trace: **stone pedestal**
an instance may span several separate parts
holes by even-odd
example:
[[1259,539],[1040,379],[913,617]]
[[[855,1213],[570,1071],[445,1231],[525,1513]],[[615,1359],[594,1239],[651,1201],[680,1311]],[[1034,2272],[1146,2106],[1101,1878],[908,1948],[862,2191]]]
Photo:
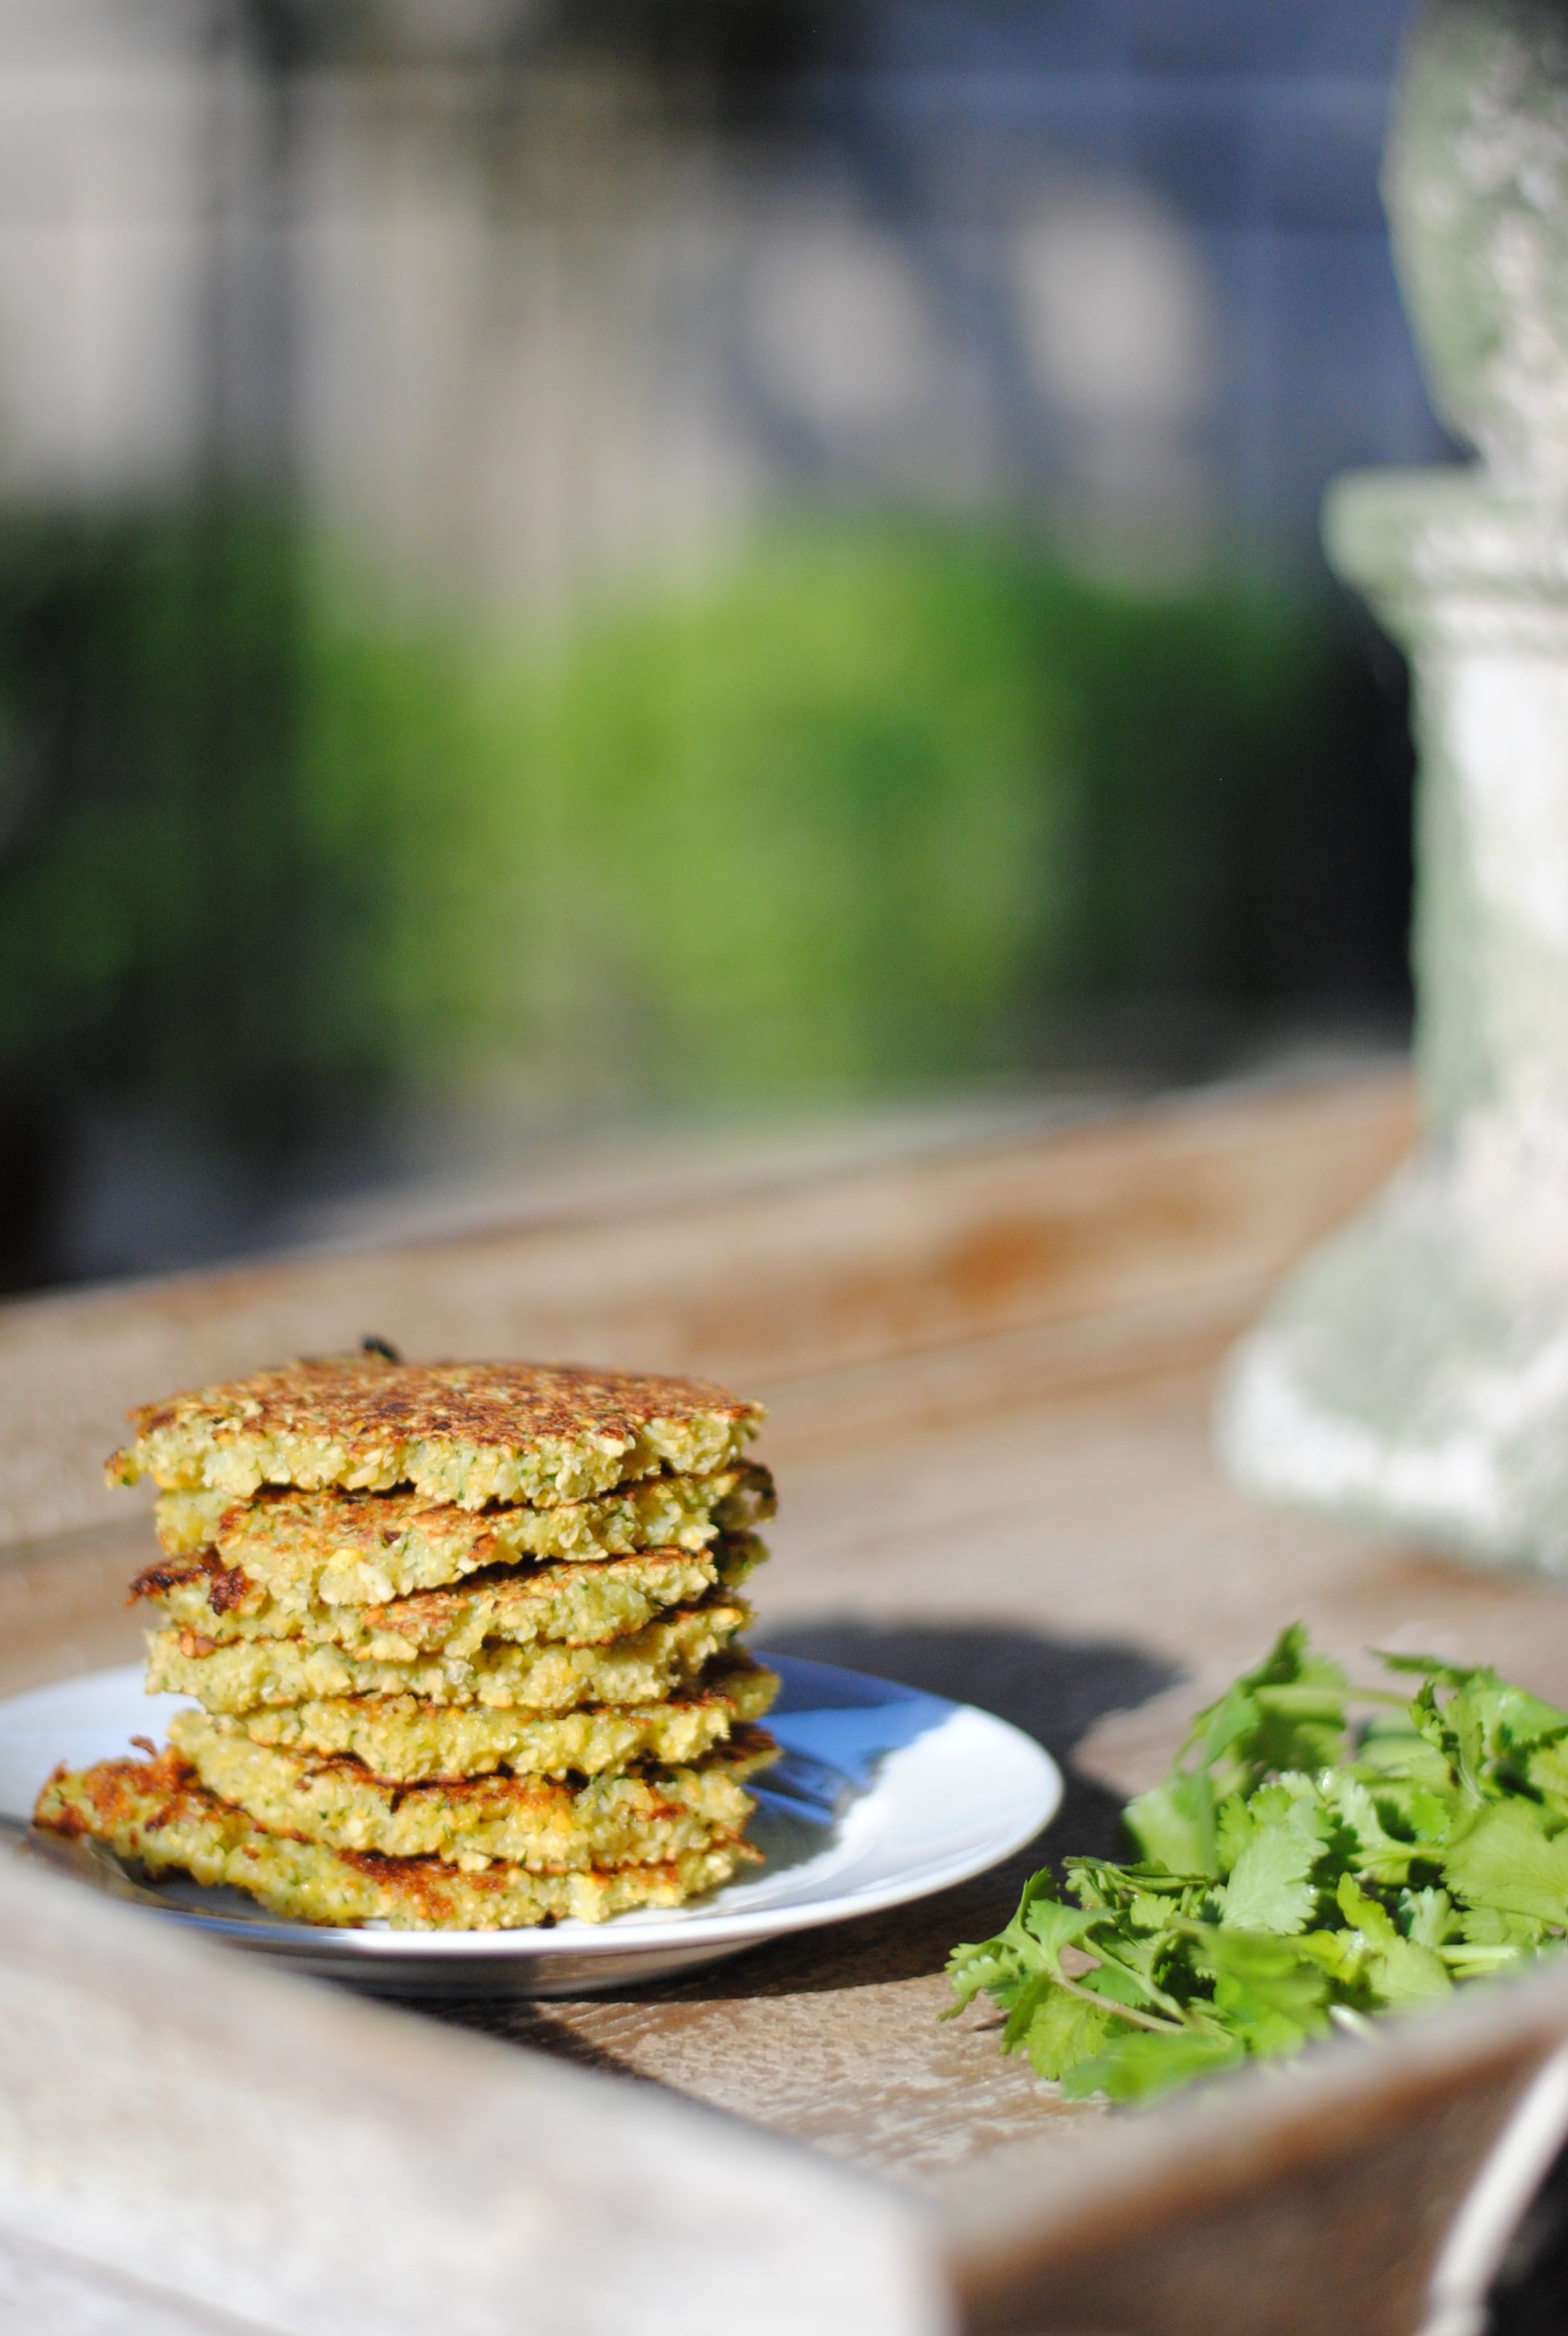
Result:
[[1333,564],[1367,595],[1413,657],[1420,761],[1415,958],[1423,1142],[1415,1158],[1372,1205],[1294,1275],[1231,1363],[1218,1412],[1221,1455],[1247,1487],[1494,1564],[1525,1564],[1568,1576],[1568,11],[1556,0],[1437,0],[1417,21],[1397,106],[1385,184],[1407,298],[1438,404],[1483,457],[1468,471],[1368,474],[1339,482],[1329,499],[1326,538]]

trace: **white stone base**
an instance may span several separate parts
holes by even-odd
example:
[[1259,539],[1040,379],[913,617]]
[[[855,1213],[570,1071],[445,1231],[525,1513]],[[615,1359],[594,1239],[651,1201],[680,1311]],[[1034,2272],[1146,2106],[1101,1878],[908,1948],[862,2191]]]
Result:
[[1568,1580],[1568,1134],[1478,1121],[1450,1149],[1419,1153],[1369,1207],[1298,1269],[1228,1364],[1218,1406],[1217,1444],[1227,1468],[1248,1490],[1495,1567],[1523,1567]]

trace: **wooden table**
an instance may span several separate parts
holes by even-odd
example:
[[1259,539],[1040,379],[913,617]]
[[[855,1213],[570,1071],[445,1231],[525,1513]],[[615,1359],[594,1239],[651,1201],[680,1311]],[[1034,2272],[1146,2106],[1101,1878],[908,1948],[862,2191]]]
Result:
[[998,2050],[996,2020],[982,2007],[944,2025],[946,1952],[1006,1920],[1024,1874],[1048,1855],[1114,1846],[1118,1800],[1164,1766],[1191,1710],[1296,1616],[1348,1661],[1381,1644],[1490,1660],[1549,1696],[1568,1701],[1568,1599],[1544,1583],[1492,1577],[1248,1505],[1220,1479],[1209,1454],[1208,1415],[1220,1359],[1285,1265],[1380,1180],[1410,1140],[1410,1099],[1403,1080],[1375,1077],[1320,1089],[1211,1097],[1041,1137],[904,1159],[842,1175],[663,1197],[657,1209],[550,1218],[394,1255],[313,1260],[137,1290],[15,1308],[0,1319],[0,1383],[11,1548],[0,1562],[0,1691],[134,1652],[138,1630],[119,1589],[147,1528],[113,1513],[92,1473],[125,1401],[381,1330],[415,1352],[571,1352],[706,1370],[765,1397],[773,1414],[762,1446],[782,1485],[774,1562],[756,1581],[760,1645],[864,1668],[989,1707],[1037,1736],[1067,1768],[1068,1800],[1047,1839],[992,1874],[910,1908],[765,1948],[684,1982],[566,2004],[444,2008],[433,2016],[694,2098],[930,2195],[989,2153],[1033,2136],[1069,2142],[1089,2118]]

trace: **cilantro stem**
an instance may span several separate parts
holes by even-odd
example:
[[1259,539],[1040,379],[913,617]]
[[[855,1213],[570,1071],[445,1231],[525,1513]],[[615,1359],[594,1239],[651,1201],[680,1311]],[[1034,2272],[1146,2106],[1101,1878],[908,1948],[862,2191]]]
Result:
[[1111,1951],[1102,1938],[1096,1938],[1095,1944],[1101,1965],[1122,1971],[1134,1984],[1144,1987],[1158,2005],[1176,2021],[1179,2028],[1184,2029],[1187,2023],[1182,2020],[1180,2007],[1145,1974],[1138,1971]]
[[1124,2005],[1084,1987],[1054,1970],[1051,1975],[1055,1982],[1069,1993],[1101,2010],[1156,2033],[1179,2034],[1187,2032],[1184,2024],[1141,2011],[1134,2007]]
[[1373,2022],[1359,2010],[1341,2004],[1333,2004],[1329,2007],[1329,2018],[1341,2030],[1364,2039],[1375,2036],[1377,2031]]

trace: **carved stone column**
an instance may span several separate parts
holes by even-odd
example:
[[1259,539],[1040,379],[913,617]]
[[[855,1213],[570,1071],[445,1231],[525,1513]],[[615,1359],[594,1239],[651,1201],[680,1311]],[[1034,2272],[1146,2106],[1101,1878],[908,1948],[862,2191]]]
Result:
[[1410,37],[1387,160],[1385,188],[1405,293],[1438,407],[1482,458],[1467,470],[1355,475],[1332,490],[1325,524],[1330,559],[1369,599],[1414,657],[1420,758],[1415,959],[1423,1144],[1370,1208],[1294,1274],[1232,1360],[1220,1402],[1220,1451],[1247,1487],[1495,1564],[1522,1563],[1568,1576],[1568,8],[1562,0],[1430,0]]

